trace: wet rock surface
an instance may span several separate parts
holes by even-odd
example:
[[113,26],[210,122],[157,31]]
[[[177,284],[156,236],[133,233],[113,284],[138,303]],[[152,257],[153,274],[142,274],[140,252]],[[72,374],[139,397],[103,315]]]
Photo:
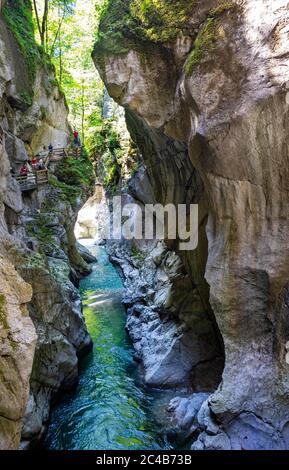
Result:
[[[123,302],[127,309],[128,317],[127,328],[136,350],[136,360],[140,361],[143,368],[143,377],[146,384],[156,387],[192,387],[197,391],[206,391],[206,385],[198,380],[198,368],[203,362],[206,366],[207,385],[209,390],[213,390],[218,385],[222,370],[222,352],[218,345],[212,321],[200,322],[197,315],[193,316],[191,294],[193,290],[190,279],[186,274],[180,258],[173,252],[167,249],[162,241],[149,244],[133,255],[123,247],[117,244],[108,243],[108,250],[111,255],[111,260],[120,267],[124,278],[125,292]],[[216,358],[220,358],[220,364],[216,363]]]

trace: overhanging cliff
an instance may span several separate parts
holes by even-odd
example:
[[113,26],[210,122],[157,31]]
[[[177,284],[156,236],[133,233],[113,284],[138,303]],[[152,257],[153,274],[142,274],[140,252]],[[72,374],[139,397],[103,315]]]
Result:
[[[288,1],[250,0],[227,2],[213,0],[182,2],[148,1],[135,0],[109,2],[101,21],[99,34],[94,53],[95,63],[111,96],[126,109],[128,126],[141,151],[152,190],[151,202],[198,202],[200,207],[200,244],[196,251],[181,256],[208,314],[213,310],[225,347],[225,366],[221,385],[202,407],[197,419],[202,432],[194,445],[195,449],[288,449],[288,366],[285,359],[285,345],[288,340],[288,290],[289,272],[287,256],[289,246],[288,227],[288,89]],[[180,149],[187,149],[180,159]]]

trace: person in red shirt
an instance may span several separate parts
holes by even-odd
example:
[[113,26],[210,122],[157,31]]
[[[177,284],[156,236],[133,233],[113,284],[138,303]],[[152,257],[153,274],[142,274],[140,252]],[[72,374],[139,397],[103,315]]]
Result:
[[32,159],[32,161],[31,161],[33,169],[37,169],[38,164],[38,160],[36,156],[35,155]]
[[28,174],[28,168],[26,163],[24,163],[20,169],[20,175],[23,176],[27,176]]
[[80,145],[79,133],[75,130],[73,133],[74,139],[74,145],[75,147],[79,147]]

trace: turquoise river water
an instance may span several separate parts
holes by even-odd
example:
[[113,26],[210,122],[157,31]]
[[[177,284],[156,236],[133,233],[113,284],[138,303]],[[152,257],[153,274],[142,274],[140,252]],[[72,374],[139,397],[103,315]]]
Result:
[[166,434],[155,420],[154,410],[158,407],[158,399],[161,407],[164,392],[149,391],[142,387],[133,358],[133,348],[125,330],[126,314],[121,302],[122,288],[121,280],[117,272],[110,262],[104,248],[95,246],[89,248],[96,256],[99,262],[94,264],[92,274],[81,282],[81,292],[86,323],[94,344],[93,351],[80,361],[80,375],[79,384],[75,391],[62,397],[61,401],[53,409],[44,446],[48,450],[151,450],[170,449],[171,445],[166,438]]

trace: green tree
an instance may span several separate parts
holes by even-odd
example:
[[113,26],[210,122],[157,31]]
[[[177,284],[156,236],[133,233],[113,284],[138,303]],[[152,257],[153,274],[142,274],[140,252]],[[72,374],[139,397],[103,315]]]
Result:
[[58,81],[66,96],[70,111],[70,122],[78,130],[82,137],[83,143],[90,142],[90,136],[93,131],[89,123],[89,116],[93,113],[98,111],[101,104],[101,99],[103,91],[103,85],[98,75],[92,60],[91,54],[94,44],[98,22],[99,10],[97,6],[102,5],[104,0],[33,0],[35,25],[39,41],[55,66]]
[[56,41],[61,27],[62,22],[67,14],[71,13],[71,8],[73,4],[73,0],[33,0],[33,4],[36,22],[41,44],[46,53],[48,51],[49,35],[49,17],[52,11],[56,9],[60,12],[61,19],[59,22],[59,27],[53,41],[54,42]]

